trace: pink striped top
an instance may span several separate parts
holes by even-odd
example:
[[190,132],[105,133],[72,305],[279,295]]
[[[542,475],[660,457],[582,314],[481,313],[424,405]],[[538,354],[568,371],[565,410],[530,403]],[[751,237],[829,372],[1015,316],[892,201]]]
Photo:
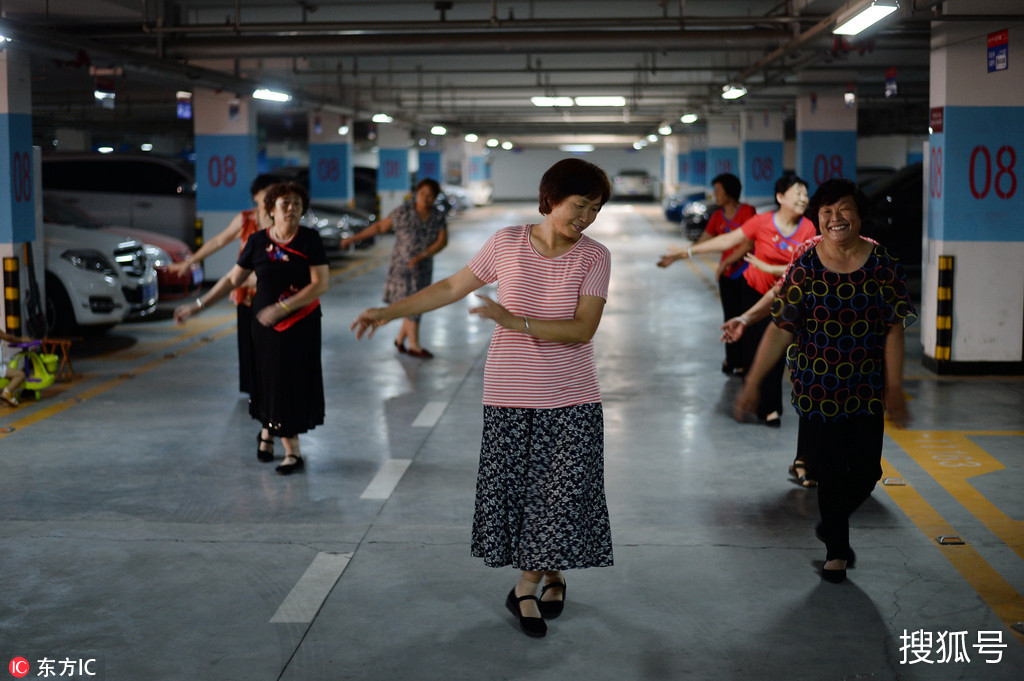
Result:
[[[482,249],[468,264],[471,271],[486,283],[497,281],[497,302],[516,315],[536,319],[572,319],[575,315],[579,297],[585,295],[607,298],[610,273],[610,253],[607,248],[585,235],[567,252],[555,258],[547,258],[537,253],[530,242],[530,225],[503,228],[490,237]],[[490,406],[537,408],[557,408],[601,401],[592,342],[570,343],[546,341],[498,325],[493,332],[485,368],[483,403]]]

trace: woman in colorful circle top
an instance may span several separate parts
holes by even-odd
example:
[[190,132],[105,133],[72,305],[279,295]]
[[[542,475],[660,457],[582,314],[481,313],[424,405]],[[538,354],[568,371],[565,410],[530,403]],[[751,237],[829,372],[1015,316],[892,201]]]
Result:
[[[755,215],[742,224],[741,228],[692,246],[685,251],[664,256],[658,264],[663,268],[676,259],[689,257],[695,254],[719,252],[735,248],[747,242],[753,245],[752,256],[763,264],[776,268],[771,273],[759,267],[747,267],[744,274],[746,286],[742,293],[742,310],[753,306],[774,284],[791,260],[797,247],[816,233],[813,224],[802,215],[807,207],[807,184],[794,174],[785,174],[775,182],[775,199],[779,207],[776,211]],[[758,419],[766,425],[776,427],[780,426],[783,403],[781,383],[784,367],[780,361],[762,382],[762,389],[757,412]],[[764,320],[748,327],[741,340],[741,354],[744,372],[749,369],[768,321]]]
[[[363,311],[352,325],[359,337],[396,318],[449,305],[488,283],[497,282],[497,301],[478,294],[483,303],[469,312],[498,322],[489,346],[484,372],[483,431],[470,552],[491,567],[511,566],[522,572],[504,602],[527,636],[545,636],[546,622],[562,613],[567,586],[561,570],[612,565],[612,547],[604,484],[603,413],[592,340],[603,314],[610,276],[610,254],[607,248],[584,234],[610,196],[610,183],[604,171],[583,159],[569,158],[556,163],[543,174],[539,190],[540,223],[500,228],[461,271],[397,303]],[[540,597],[535,592],[543,579]]]
[[771,309],[773,323],[765,333],[736,405],[737,415],[754,410],[758,399],[758,384],[784,353],[793,378],[793,402],[799,416],[797,456],[807,463],[808,475],[817,481],[821,521],[816,530],[827,551],[821,577],[835,583],[843,581],[855,557],[849,543],[849,516],[869,497],[882,472],[880,464],[885,413],[896,427],[903,428],[909,421],[902,385],[905,328],[917,318],[900,263],[882,246],[860,236],[861,225],[870,204],[852,180],[833,179],[821,185],[810,201],[809,212],[816,217],[822,238],[792,263]]

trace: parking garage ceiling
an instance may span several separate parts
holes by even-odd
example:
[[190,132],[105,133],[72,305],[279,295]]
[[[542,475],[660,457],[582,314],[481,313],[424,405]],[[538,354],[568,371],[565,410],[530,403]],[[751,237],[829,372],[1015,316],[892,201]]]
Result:
[[[439,124],[454,132],[492,136],[524,146],[554,145],[568,140],[627,145],[669,123],[679,130],[681,114],[738,115],[741,110],[793,112],[798,93],[851,88],[856,92],[862,134],[924,134],[927,128],[930,21],[967,20],[971,17],[942,17],[939,1],[906,0],[878,31],[858,40],[841,40],[830,32],[840,14],[861,0],[536,0],[530,1],[424,0],[3,0],[2,29],[32,55],[34,124],[40,144],[58,128],[79,128],[125,136],[161,132],[189,135],[191,124],[174,120],[176,91],[203,87],[248,95],[259,85],[284,90],[295,97],[289,104],[260,105],[262,134],[269,137],[303,134],[306,110],[336,111],[360,120],[385,112],[421,132]],[[530,100],[534,97],[620,96],[626,100],[622,107],[537,107]],[[92,96],[99,77],[115,87],[115,109],[100,109]],[[748,95],[730,103],[719,96],[727,83],[743,84]],[[886,73],[895,67],[897,93],[886,97]]]

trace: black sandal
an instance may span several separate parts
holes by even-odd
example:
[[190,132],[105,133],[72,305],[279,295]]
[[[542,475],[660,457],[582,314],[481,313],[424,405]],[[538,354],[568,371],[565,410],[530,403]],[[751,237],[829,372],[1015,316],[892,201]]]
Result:
[[[273,447],[274,443],[273,439],[264,439],[262,436],[262,430],[257,435],[257,440],[258,444],[257,455],[258,460],[262,462],[269,462],[274,460],[274,456]],[[271,448],[269,452],[261,448],[265,444],[269,444]]]
[[276,472],[281,475],[289,475],[304,468],[304,461],[300,455],[288,454],[285,457],[283,462],[276,467]]
[[540,638],[546,635],[547,628],[543,618],[523,616],[520,609],[519,604],[524,601],[530,600],[539,601],[535,595],[529,595],[521,597],[515,597],[515,588],[513,588],[508,595],[506,601],[506,606],[513,615],[517,618],[519,626],[522,632],[528,636],[535,638]]
[[[806,471],[806,463],[795,459],[789,468],[789,473],[795,478],[797,483],[806,488],[814,487],[818,484],[812,479],[808,478]],[[800,475],[797,472],[798,468],[804,470],[804,474]]]
[[[542,587],[539,603],[539,609],[544,619],[552,619],[556,618],[562,613],[564,606],[566,590],[566,585],[564,579],[562,581],[550,582]],[[562,600],[543,600],[543,596],[548,590],[559,587],[562,591]]]

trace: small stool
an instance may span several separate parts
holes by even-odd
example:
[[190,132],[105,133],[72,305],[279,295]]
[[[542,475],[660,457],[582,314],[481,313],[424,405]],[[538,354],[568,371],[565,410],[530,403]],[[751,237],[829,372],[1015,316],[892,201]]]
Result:
[[70,347],[73,339],[47,338],[41,339],[42,347],[44,352],[57,355],[59,359],[57,370],[55,373],[55,380],[68,383],[79,376],[74,372],[70,356]]

